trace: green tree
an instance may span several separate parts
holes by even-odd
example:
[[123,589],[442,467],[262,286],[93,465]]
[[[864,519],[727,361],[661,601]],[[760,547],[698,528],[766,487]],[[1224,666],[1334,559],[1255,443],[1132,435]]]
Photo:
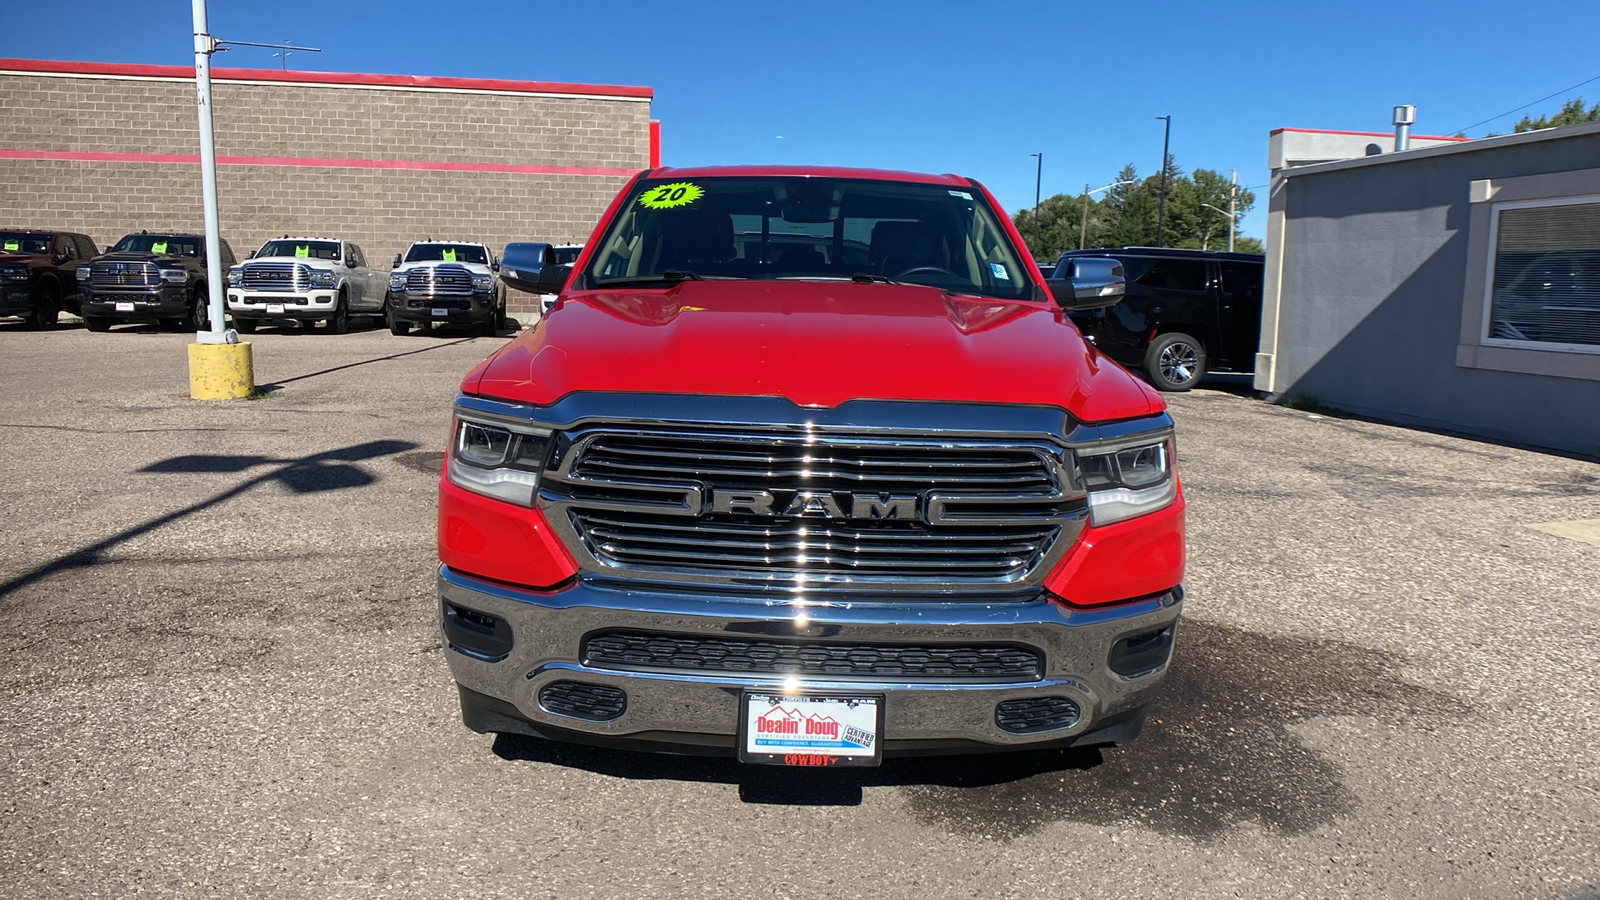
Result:
[[1559,112],[1549,117],[1541,116],[1537,119],[1531,119],[1526,115],[1514,125],[1513,133],[1519,133],[1550,128],[1600,121],[1600,102],[1586,109],[1583,98],[1579,97],[1565,102]]
[[[1037,259],[1052,260],[1064,250],[1078,248],[1081,235],[1085,247],[1154,245],[1157,241],[1157,221],[1160,214],[1161,179],[1159,174],[1140,179],[1131,163],[1118,172],[1117,182],[1128,182],[1108,190],[1100,201],[1080,196],[1056,195],[1040,203],[1038,237],[1034,233],[1033,210],[1020,210],[1013,219]],[[1232,190],[1237,217],[1241,217],[1253,207],[1256,198],[1250,190],[1234,187],[1214,170],[1198,169],[1187,177],[1172,157],[1167,160],[1166,201],[1161,243],[1171,248],[1226,249],[1229,223],[1226,213]],[[1243,252],[1259,251],[1260,241],[1240,238],[1235,247]],[[1087,228],[1083,217],[1087,205]]]

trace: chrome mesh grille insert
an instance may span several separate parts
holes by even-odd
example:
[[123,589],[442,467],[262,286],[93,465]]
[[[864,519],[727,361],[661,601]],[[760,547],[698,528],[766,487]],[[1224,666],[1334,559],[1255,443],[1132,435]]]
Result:
[[1016,645],[897,644],[813,641],[789,641],[614,631],[593,635],[585,641],[582,659],[587,666],[617,670],[715,672],[731,674],[791,674],[815,677],[942,681],[1007,682],[1039,680],[1044,667],[1038,650]]
[[90,268],[91,285],[100,286],[149,286],[159,284],[161,281],[157,267],[150,263],[121,261],[100,261],[92,264]]
[[674,427],[637,430],[599,425],[566,435],[541,488],[539,504],[588,574],[602,578],[678,582],[790,591],[896,591],[910,586],[926,597],[971,590],[1023,593],[1035,585],[1080,529],[1085,502],[1071,493],[1058,448],[1044,440],[919,434],[840,433],[781,428]]
[[470,295],[473,291],[473,277],[471,271],[459,265],[443,265],[439,266],[424,266],[410,270],[406,277],[406,292],[433,295]]
[[304,292],[310,289],[310,272],[308,266],[287,262],[253,262],[244,264],[241,277],[241,287],[247,290],[258,291]]

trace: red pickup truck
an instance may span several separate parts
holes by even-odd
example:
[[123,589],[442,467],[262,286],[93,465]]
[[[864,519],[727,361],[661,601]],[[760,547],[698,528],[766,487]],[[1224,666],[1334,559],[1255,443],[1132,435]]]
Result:
[[628,748],[735,755],[746,762],[807,766],[874,765],[890,754],[1119,744],[1139,734],[1147,701],[1165,673],[1183,600],[1184,512],[1171,422],[1160,396],[1085,342],[1065,312],[1116,303],[1124,283],[1115,260],[1078,259],[1046,283],[988,190],[970,178],[834,168],[735,167],[646,170],[621,190],[575,263],[501,272],[513,287],[561,296],[548,317],[469,372],[457,397],[437,516],[442,633],[469,729]]

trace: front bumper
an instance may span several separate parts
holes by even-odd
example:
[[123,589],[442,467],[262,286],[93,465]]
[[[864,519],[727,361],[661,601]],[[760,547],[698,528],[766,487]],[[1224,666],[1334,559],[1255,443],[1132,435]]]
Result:
[[0,284],[0,316],[31,316],[35,310],[35,305],[30,286],[27,282],[17,282],[7,281]]
[[338,291],[334,289],[310,291],[302,294],[285,292],[252,292],[230,287],[227,293],[228,312],[237,319],[255,319],[259,320],[276,319],[319,320],[332,316],[337,308]]
[[133,319],[183,317],[189,313],[189,291],[187,285],[166,285],[147,291],[108,290],[91,286],[82,289],[79,306],[81,315],[94,318]]
[[[440,567],[441,615],[454,608],[496,618],[505,626],[509,652],[497,655],[467,646],[445,616],[446,657],[462,692],[464,720],[473,729],[684,752],[733,752],[743,690],[836,691],[885,695],[884,746],[888,754],[1030,748],[1123,741],[1137,734],[1143,707],[1166,671],[1171,634],[1150,667],[1126,677],[1112,670],[1113,653],[1130,638],[1170,630],[1182,610],[1181,588],[1121,606],[1075,610],[1046,599],[1016,602],[918,600],[827,605],[598,587],[578,580],[551,591],[531,591],[483,581]],[[624,671],[585,664],[583,640],[597,631],[617,629],[681,636],[861,644],[1019,644],[1038,650],[1044,663],[1037,678],[1002,683],[805,677],[714,671]],[[626,706],[617,717],[601,722],[552,712],[540,705],[541,690],[563,680],[624,690]],[[1017,734],[999,726],[996,707],[1001,701],[1067,697],[1082,711],[1072,725]]]
[[399,321],[419,322],[472,323],[480,324],[492,321],[496,316],[495,299],[493,292],[485,292],[466,295],[436,296],[410,293],[402,291],[389,291],[388,296],[388,307],[392,316]]

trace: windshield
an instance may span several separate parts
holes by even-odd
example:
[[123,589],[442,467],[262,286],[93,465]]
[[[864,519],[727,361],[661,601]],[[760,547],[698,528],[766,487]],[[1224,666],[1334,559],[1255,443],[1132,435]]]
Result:
[[326,241],[281,239],[266,242],[257,254],[258,257],[296,257],[336,261],[341,260],[340,243],[336,241]]
[[125,236],[112,249],[118,252],[146,252],[169,255],[195,257],[200,255],[200,238],[192,236],[183,236],[139,234]]
[[555,248],[556,260],[557,264],[570,265],[576,262],[583,249],[583,246],[565,246]]
[[0,232],[0,251],[8,253],[45,254],[50,251],[53,235],[47,234],[8,232]]
[[603,237],[586,271],[591,286],[668,283],[687,278],[845,280],[861,276],[932,286],[952,292],[1015,299],[1033,298],[1034,289],[1010,242],[979,191],[939,185],[887,181],[788,176],[782,177],[717,177],[680,181],[644,181],[636,186]]
[[438,261],[471,263],[487,265],[489,261],[486,249],[482,245],[445,243],[420,243],[411,245],[404,258],[404,262]]

